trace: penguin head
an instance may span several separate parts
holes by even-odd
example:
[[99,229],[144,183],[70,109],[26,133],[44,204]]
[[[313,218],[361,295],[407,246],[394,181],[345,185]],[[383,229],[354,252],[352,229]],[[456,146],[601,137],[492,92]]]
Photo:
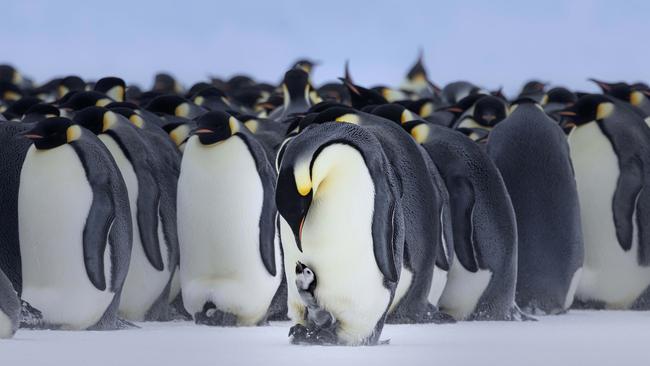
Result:
[[240,132],[242,128],[241,124],[234,116],[222,111],[213,111],[203,115],[196,120],[197,126],[193,133],[193,134],[197,136],[201,144],[206,145],[212,145],[225,140],[229,138],[235,134]]
[[60,80],[57,89],[57,95],[59,99],[63,97],[70,92],[75,91],[81,91],[85,90],[86,85],[84,81],[80,77],[73,75],[64,78]]
[[543,98],[540,104],[542,105],[546,105],[550,103],[570,104],[575,103],[576,99],[577,99],[575,94],[569,90],[563,87],[556,87],[549,90]]
[[317,66],[319,63],[315,61],[307,59],[301,59],[299,60],[298,60],[293,64],[292,69],[300,69],[304,71],[305,73],[310,74],[315,66]]
[[546,87],[547,83],[539,81],[540,80],[528,80],[530,81],[526,82],[521,91],[520,94],[521,95],[540,93],[543,92]]
[[305,291],[313,293],[316,287],[317,281],[315,274],[311,269],[302,263],[298,261],[296,264],[295,272],[296,276],[296,284],[299,290]]
[[419,119],[419,117],[402,105],[393,103],[375,107],[371,112],[373,114],[390,120],[395,122],[399,124],[404,124],[410,121]]
[[98,135],[108,132],[118,121],[118,115],[106,108],[92,106],[94,107],[88,107],[76,113],[73,119],[73,122],[91,131],[96,135]]
[[292,99],[294,100],[302,98],[309,100],[309,78],[308,73],[299,68],[293,68],[286,72],[282,83],[282,87],[285,101],[285,103]]
[[164,93],[173,93],[180,94],[183,88],[174,78],[174,77],[169,74],[165,73],[157,73],[154,78],[154,84],[152,90],[157,92]]
[[354,84],[350,81],[346,79],[340,78],[340,79],[348,89],[351,99],[352,106],[357,109],[361,109],[369,105],[378,105],[387,104],[388,102],[380,93],[374,90],[365,88]]
[[172,94],[167,94],[165,95],[157,96],[147,105],[146,109],[159,115],[169,115],[187,118],[195,118],[204,113],[206,111],[199,106],[188,100],[179,96]]
[[597,94],[590,94],[580,97],[576,103],[563,110],[558,112],[558,115],[562,116],[565,128],[579,127],[594,122],[599,122],[610,116],[615,111],[615,105],[608,97]]
[[123,79],[115,77],[105,77],[100,79],[95,83],[94,90],[98,92],[103,93],[113,100],[119,102],[123,102],[125,97],[126,85]]
[[187,140],[190,136],[192,129],[189,123],[185,123],[181,121],[173,121],[175,122],[167,123],[161,127],[167,132],[170,137],[174,142],[179,149],[183,150],[183,144],[185,144]]
[[630,103],[635,106],[640,106],[643,102],[649,98],[650,98],[650,89],[647,88],[642,86],[633,86],[630,96]]
[[61,117],[54,117],[40,121],[30,130],[22,134],[25,138],[32,140],[36,149],[41,150],[46,150],[55,148],[65,144],[74,142],[81,137],[82,129],[80,126],[74,125],[70,119]]
[[0,81],[8,82],[13,84],[18,85],[22,84],[23,80],[22,76],[13,66],[6,64],[2,64],[0,67]]
[[113,101],[102,93],[95,91],[81,91],[79,92],[71,92],[67,94],[64,98],[59,101],[59,107],[70,110],[74,111],[78,111],[87,107],[92,106],[106,106]]
[[300,131],[304,130],[308,125],[315,124],[320,124],[328,122],[345,122],[355,124],[359,124],[361,118],[355,109],[343,106],[336,106],[327,109],[317,114],[316,116],[308,118],[303,118],[300,125]]
[[25,116],[32,115],[41,115],[45,117],[45,118],[58,117],[60,116],[60,110],[54,106],[50,104],[43,103],[39,103],[33,105],[26,110],[24,114]]
[[473,119],[482,126],[493,127],[499,122],[506,118],[507,112],[507,106],[499,97],[491,96],[485,96],[481,98],[475,103],[473,113]]
[[22,98],[23,93],[18,86],[10,82],[4,81],[0,81],[0,100],[9,101],[16,101]]

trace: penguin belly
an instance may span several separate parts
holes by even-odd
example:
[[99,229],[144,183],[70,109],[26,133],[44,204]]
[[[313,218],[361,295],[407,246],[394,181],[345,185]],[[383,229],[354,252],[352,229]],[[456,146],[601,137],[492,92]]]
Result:
[[[618,242],[612,209],[613,199],[619,175],[618,159],[610,142],[594,122],[576,129],[570,134],[569,138],[578,191],[585,248],[585,259],[581,278],[576,293],[576,297],[583,300],[593,300],[606,302],[608,308],[628,308],[643,292],[650,284],[650,268],[639,266],[637,262],[638,244],[638,231],[635,223],[632,245],[630,251],[624,251]],[[636,212],[632,218],[636,223]]]
[[[303,252],[300,260],[313,270],[318,279],[318,283],[314,292],[319,304],[336,318],[339,323],[337,334],[342,343],[353,345],[361,343],[371,335],[389,306],[391,293],[383,284],[384,278],[375,261],[372,233],[372,225],[374,206],[374,185],[367,167],[360,154],[352,146],[335,146],[324,150],[314,164],[313,171],[319,169],[331,159],[342,162],[332,173],[332,178],[326,178],[314,191],[314,199],[303,224],[302,237]],[[338,158],[333,155],[342,154]]]
[[[192,137],[188,143],[183,157],[178,188],[178,228],[180,247],[180,275],[183,298],[186,310],[193,315],[201,311],[206,302],[213,302],[219,310],[237,315],[239,325],[256,325],[264,318],[281,280],[281,269],[273,276],[267,272],[261,257],[259,224],[264,196],[262,183],[255,161],[243,140],[236,136],[208,147],[200,144],[196,137]],[[276,263],[280,263],[279,245],[276,234]]]
[[402,266],[401,270],[398,284],[395,290],[395,294],[393,300],[389,309],[388,313],[392,313],[404,296],[411,286],[413,277],[413,273],[403,266]]
[[[170,274],[167,270],[159,271],[152,266],[146,257],[141,240],[139,226],[137,220],[137,199],[139,190],[138,183],[134,168],[115,140],[109,136],[103,134],[98,136],[107,148],[113,157],[127,186],[133,231],[133,241],[131,257],[129,268],[120,299],[119,314],[127,319],[134,321],[143,321],[147,312],[158,298],[168,282]],[[168,254],[166,256],[166,247],[161,245],[161,251],[164,265],[167,269]],[[161,231],[160,223],[157,231]]]
[[468,318],[474,311],[483,293],[486,289],[492,277],[491,271],[480,269],[474,273],[465,269],[455,256],[452,261],[447,277],[447,282],[439,301],[440,310],[449,314],[457,320],[463,320]]
[[105,312],[115,294],[109,291],[111,282],[110,247],[106,245],[105,260],[106,291],[101,291],[94,287],[87,275],[84,259],[82,234],[92,201],[93,193],[82,164],[75,150],[67,144],[47,151],[40,151],[31,146],[24,161],[21,173],[18,202],[19,230],[23,283],[22,299],[42,312],[44,322],[68,329],[85,329],[97,323]]
[[448,278],[448,272],[441,268],[436,265],[434,265],[432,281],[428,297],[428,301],[432,304],[438,306],[440,298],[443,292],[447,282]]

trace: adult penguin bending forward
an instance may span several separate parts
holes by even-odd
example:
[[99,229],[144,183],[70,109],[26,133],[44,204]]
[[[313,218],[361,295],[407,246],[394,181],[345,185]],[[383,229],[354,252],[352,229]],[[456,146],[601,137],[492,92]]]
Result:
[[[314,292],[315,301],[336,320],[336,343],[351,345],[377,344],[399,278],[404,238],[403,220],[398,183],[378,140],[369,132],[354,124],[325,123],[308,127],[287,145],[280,164],[276,198],[278,210],[282,217],[281,230],[286,269],[294,268],[299,261],[310,268],[319,279]],[[296,285],[296,273],[287,269],[289,317],[303,327],[306,323],[306,306],[302,303]]]

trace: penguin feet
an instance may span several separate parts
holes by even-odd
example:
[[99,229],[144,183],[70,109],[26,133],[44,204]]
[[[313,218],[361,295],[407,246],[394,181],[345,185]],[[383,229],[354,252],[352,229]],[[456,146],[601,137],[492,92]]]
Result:
[[33,307],[25,300],[21,300],[20,326],[20,328],[33,329],[46,329],[47,325],[44,323],[42,313],[37,309]]
[[334,345],[338,344],[338,339],[334,327],[319,328],[317,327],[306,327],[300,323],[290,328],[289,335],[292,344],[303,345]]
[[213,326],[217,326],[232,327],[237,326],[237,319],[236,315],[219,310],[213,302],[207,302],[204,306],[202,311],[196,313],[194,317],[196,324],[201,324]]
[[519,307],[515,305],[510,309],[510,313],[506,320],[517,321],[536,321],[538,320],[534,317],[525,313],[519,309]]
[[183,303],[182,294],[179,294],[170,305],[169,314],[170,320],[175,321],[184,321],[191,320],[192,318],[191,314],[187,312],[185,308]]
[[456,323],[456,320],[450,315],[444,312],[440,311],[433,304],[428,304],[423,309],[410,311],[399,309],[387,316],[386,323],[391,324],[420,324],[424,323],[445,324],[449,324]]
[[605,310],[606,308],[606,303],[602,301],[594,300],[580,300],[576,298],[573,303],[571,307],[571,309],[585,310]]

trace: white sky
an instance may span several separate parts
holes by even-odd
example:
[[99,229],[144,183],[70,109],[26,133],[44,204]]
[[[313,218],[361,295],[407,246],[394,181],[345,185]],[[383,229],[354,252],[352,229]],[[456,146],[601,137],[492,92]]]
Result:
[[440,84],[465,78],[490,89],[503,85],[512,94],[527,79],[533,77],[580,89],[595,90],[586,78],[597,77],[607,80],[650,81],[650,73],[647,22],[650,17],[650,1],[545,0],[541,1],[355,1],[351,0],[289,1],[274,0],[266,1],[124,1],[13,0],[1,5],[0,40],[0,61],[14,64],[25,74],[41,82],[58,75],[77,74],[88,79],[113,74],[149,88],[154,73],[159,70],[169,70],[187,85],[211,75],[228,75],[244,72],[262,80],[276,82],[296,58],[307,56],[323,62],[313,75],[316,83],[334,79],[342,74],[343,62],[349,57],[353,76],[361,84],[398,84],[417,54],[418,47],[424,47],[426,64],[433,80]]

